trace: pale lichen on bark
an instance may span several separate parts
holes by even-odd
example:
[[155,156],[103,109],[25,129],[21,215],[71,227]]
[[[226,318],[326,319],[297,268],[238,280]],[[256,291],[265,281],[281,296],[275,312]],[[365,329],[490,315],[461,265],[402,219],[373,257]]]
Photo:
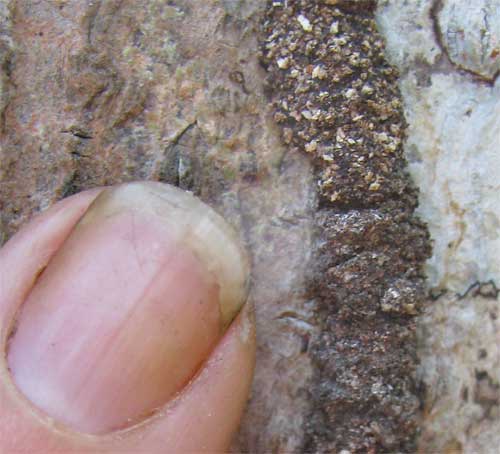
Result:
[[401,71],[400,85],[404,99],[405,113],[409,125],[406,146],[410,172],[421,190],[418,213],[428,224],[433,243],[433,254],[425,266],[432,299],[419,323],[419,376],[424,386],[424,416],[421,427],[420,448],[423,452],[493,452],[500,441],[500,369],[499,365],[500,325],[498,317],[499,248],[498,225],[498,151],[500,99],[498,72],[500,62],[498,26],[500,3],[496,0],[480,0],[476,2],[443,0],[420,0],[413,2],[380,0],[377,14],[379,27],[387,42],[387,56]]

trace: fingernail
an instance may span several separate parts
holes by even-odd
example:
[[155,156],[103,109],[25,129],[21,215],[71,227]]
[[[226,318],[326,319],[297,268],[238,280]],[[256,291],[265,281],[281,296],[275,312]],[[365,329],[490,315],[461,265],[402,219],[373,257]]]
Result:
[[233,231],[219,215],[193,196],[176,188],[158,183],[133,183],[105,190],[94,202],[36,282],[21,308],[9,343],[8,362],[13,380],[22,393],[37,407],[53,418],[81,432],[99,434],[127,427],[148,417],[180,391],[197,372],[245,301],[248,270],[247,259]]

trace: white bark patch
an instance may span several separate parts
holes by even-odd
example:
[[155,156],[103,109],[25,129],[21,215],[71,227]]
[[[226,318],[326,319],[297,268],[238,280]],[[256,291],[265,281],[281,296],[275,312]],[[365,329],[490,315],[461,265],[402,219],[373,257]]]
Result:
[[500,25],[500,0],[444,0],[438,4],[428,0],[411,1],[383,0],[379,3],[377,22],[387,41],[386,55],[402,72],[400,84],[409,128],[405,148],[411,174],[420,191],[419,216],[428,223],[434,246],[426,271],[429,287],[448,291],[432,303],[420,323],[420,375],[427,389],[420,447],[420,452],[496,452],[500,443],[498,394],[500,387],[499,349],[500,343],[500,324],[498,320],[498,286],[500,278],[500,83],[497,75],[500,68],[498,52]]
[[[430,287],[445,288],[462,294],[474,281],[500,281],[500,199],[498,195],[500,188],[500,155],[498,151],[500,136],[500,84],[492,86],[453,68],[443,71],[438,65],[441,52],[434,33],[430,13],[432,2],[421,0],[401,6],[401,2],[391,0],[382,3],[379,9],[378,23],[387,41],[388,58],[401,69],[403,75],[400,85],[404,100],[406,117],[409,124],[406,150],[410,171],[420,191],[419,213],[428,223],[434,245],[434,253],[426,266]],[[473,16],[469,9],[458,10],[457,5],[453,22],[468,22],[464,15]],[[469,47],[470,59],[480,60],[480,48]],[[490,9],[500,9],[500,0],[492,0]],[[481,11],[481,5],[474,3],[474,10]]]

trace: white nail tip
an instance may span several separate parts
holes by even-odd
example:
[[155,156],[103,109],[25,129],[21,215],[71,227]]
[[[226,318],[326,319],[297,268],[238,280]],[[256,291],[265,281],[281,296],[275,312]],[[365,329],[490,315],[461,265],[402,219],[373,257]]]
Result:
[[154,182],[138,182],[125,184],[107,190],[98,197],[92,207],[82,219],[80,224],[92,223],[95,217],[110,216],[124,210],[132,210],[154,215],[162,218],[170,234],[174,235],[178,242],[190,249],[215,277],[219,285],[220,306],[223,328],[227,327],[237,314],[246,300],[248,291],[249,263],[248,257],[236,233],[228,223],[214,210],[190,193],[170,185]]

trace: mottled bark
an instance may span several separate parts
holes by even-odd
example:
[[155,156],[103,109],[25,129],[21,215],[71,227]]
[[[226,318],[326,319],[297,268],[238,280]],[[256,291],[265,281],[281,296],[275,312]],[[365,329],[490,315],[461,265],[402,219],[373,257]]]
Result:
[[[448,2],[380,0],[377,20],[389,42],[389,53],[375,24],[375,0],[149,0],[56,0],[52,1],[0,0],[0,242],[7,240],[28,218],[65,196],[93,187],[140,179],[164,181],[194,192],[226,217],[244,236],[253,261],[251,300],[255,305],[258,329],[258,357],[253,393],[233,450],[249,452],[414,452],[418,433],[423,428],[422,450],[492,448],[491,438],[467,445],[487,423],[493,434],[498,410],[494,339],[498,338],[498,295],[474,295],[472,324],[463,327],[466,300],[452,292],[464,293],[470,283],[448,263],[447,237],[439,221],[457,206],[448,204],[429,210],[429,199],[443,191],[432,170],[418,171],[426,157],[417,147],[432,151],[454,135],[427,138],[434,127],[428,119],[459,75],[482,89],[469,95],[472,113],[477,99],[487,99],[493,91],[499,66],[491,34],[464,33],[463,40],[428,35],[462,27],[483,17],[451,8]],[[415,216],[418,194],[407,172],[406,156],[422,190],[425,214],[438,247],[426,270],[438,295],[448,288],[454,290],[436,303],[428,301],[426,314],[419,318],[426,295],[424,262],[431,252],[426,226]],[[458,382],[445,379],[447,370],[433,367],[442,354],[454,370],[468,370]],[[498,253],[478,255],[489,260],[477,277],[481,290]],[[442,342],[457,326],[465,337],[462,344]],[[482,51],[495,56],[493,62],[473,55],[479,37]],[[445,131],[463,125],[455,116],[442,114],[451,121],[441,125]],[[484,122],[485,137],[495,144],[493,123]],[[478,342],[481,322],[490,344]],[[473,249],[456,245],[468,260]],[[461,407],[476,416],[455,417]],[[465,407],[450,404],[460,394]],[[495,95],[486,111],[496,113]],[[486,356],[476,359],[475,343]],[[418,355],[424,363],[417,378]],[[472,225],[465,208],[459,214]],[[481,125],[485,108],[476,115]],[[417,319],[421,341],[417,350]],[[495,225],[484,231],[494,236]],[[452,158],[443,153],[445,166]],[[451,184],[450,194],[461,191]]]

